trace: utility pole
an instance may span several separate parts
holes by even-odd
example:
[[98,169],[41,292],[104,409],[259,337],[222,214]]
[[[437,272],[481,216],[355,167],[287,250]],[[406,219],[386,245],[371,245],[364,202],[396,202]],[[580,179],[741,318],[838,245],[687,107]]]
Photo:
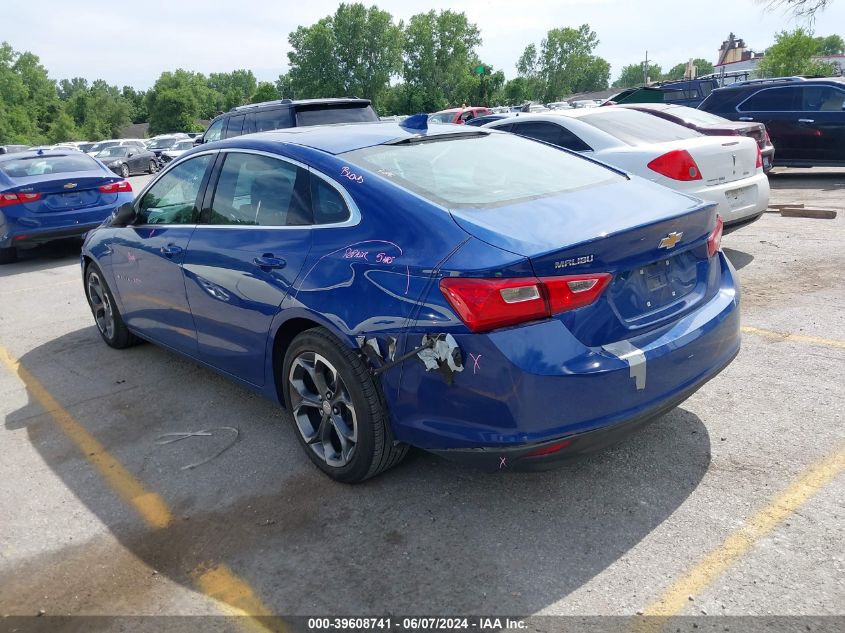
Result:
[[645,60],[643,63],[643,71],[644,85],[648,86],[648,53],[646,49],[645,56]]

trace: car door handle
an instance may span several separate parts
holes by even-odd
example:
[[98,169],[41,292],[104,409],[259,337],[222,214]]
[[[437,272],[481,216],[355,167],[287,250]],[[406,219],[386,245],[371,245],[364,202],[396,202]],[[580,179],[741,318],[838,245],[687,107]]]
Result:
[[753,117],[738,117],[738,120],[743,121],[752,121],[754,120]]
[[798,119],[798,123],[801,124],[813,124],[815,120],[811,119]]
[[286,260],[279,258],[277,258],[270,254],[264,254],[266,255],[254,258],[253,263],[260,268],[275,269],[279,269],[286,266]]
[[172,257],[175,255],[182,254],[183,250],[181,247],[173,244],[169,244],[160,248],[161,253],[167,257]]

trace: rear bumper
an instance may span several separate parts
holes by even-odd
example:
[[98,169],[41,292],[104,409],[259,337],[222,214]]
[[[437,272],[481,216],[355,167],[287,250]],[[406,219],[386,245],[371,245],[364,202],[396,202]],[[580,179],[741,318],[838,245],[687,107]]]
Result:
[[[768,206],[770,194],[768,178],[762,171],[748,178],[724,184],[704,187],[688,193],[704,200],[715,202],[717,206],[717,212],[722,218],[726,226],[743,221],[763,213]],[[742,203],[737,204],[730,199],[739,190],[743,190],[742,197]]]
[[485,334],[455,334],[466,367],[449,386],[437,372],[425,372],[421,362],[405,362],[398,396],[390,402],[396,439],[456,459],[482,455],[482,462],[510,451],[517,460],[547,444],[573,438],[565,453],[602,447],[609,436],[611,442],[685,399],[723,369],[740,350],[739,292],[731,266],[720,252],[721,277],[718,291],[694,310],[664,326],[627,340],[634,354],[619,350],[619,345],[587,346],[576,339],[560,320],[553,319]]

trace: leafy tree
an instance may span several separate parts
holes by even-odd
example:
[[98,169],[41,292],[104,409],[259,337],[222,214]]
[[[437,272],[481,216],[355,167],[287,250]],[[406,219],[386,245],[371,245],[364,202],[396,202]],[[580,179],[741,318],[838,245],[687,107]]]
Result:
[[[627,65],[623,67],[620,76],[612,85],[615,88],[625,88],[643,85],[644,81],[643,70],[643,64],[641,63]],[[649,64],[648,69],[648,76],[651,81],[655,81],[661,77],[661,67],[657,64]]]
[[832,65],[815,61],[811,58],[817,53],[818,45],[811,31],[799,26],[792,31],[781,31],[775,35],[775,43],[768,49],[757,67],[761,76],[768,77],[800,75],[827,75],[832,73]]
[[240,69],[227,73],[210,73],[206,86],[219,95],[215,102],[216,109],[228,111],[237,106],[248,103],[257,88],[257,80],[251,70]]
[[576,29],[568,27],[551,29],[542,41],[538,58],[539,74],[544,84],[543,100],[547,102],[575,93],[607,89],[609,77],[609,63],[591,54],[599,42],[596,34],[586,23]]
[[532,94],[530,80],[523,76],[519,76],[506,82],[502,91],[504,101],[510,105],[515,105],[524,103],[532,99]]
[[48,131],[47,138],[50,143],[56,143],[78,139],[79,133],[71,116],[64,111],[60,111],[51,124]]
[[279,92],[274,84],[266,82],[259,83],[255,92],[251,98],[251,103],[258,103],[266,101],[270,101],[279,99]]
[[137,91],[130,86],[124,86],[121,93],[123,98],[126,100],[130,107],[130,118],[133,123],[143,123],[148,121],[148,114],[145,101],[145,90]]
[[85,79],[80,77],[76,77],[69,80],[67,79],[62,79],[58,84],[58,95],[61,100],[66,101],[70,99],[75,94],[80,91],[84,92],[89,90],[89,82]]
[[840,55],[845,53],[845,41],[840,35],[831,35],[824,37],[815,37],[814,40],[816,43],[816,50],[818,55]]
[[275,87],[281,99],[294,99],[294,93],[289,74],[281,74],[275,83]]
[[[369,8],[360,3],[350,4],[341,3],[334,15],[327,16],[308,27],[300,26],[288,36],[291,49],[288,53],[290,69],[286,77],[290,90],[300,98],[340,96],[358,96],[377,101],[387,89],[391,77],[399,72],[401,65],[401,48],[402,38],[401,23],[398,27],[389,13],[374,6]],[[279,91],[284,93],[288,87],[279,85]]]
[[155,134],[179,131],[192,130],[196,125],[200,106],[196,98],[188,86],[167,88],[157,91],[156,97],[150,112],[150,133]]
[[[664,80],[681,80],[683,79],[687,69],[687,62],[682,62],[672,67],[663,77]],[[692,60],[695,67],[696,76],[706,75],[714,72],[714,67],[712,63],[702,58],[696,58]]]
[[464,101],[470,97],[473,83],[472,69],[480,63],[474,51],[482,42],[477,26],[469,21],[464,13],[457,13],[450,10],[442,10],[438,13],[432,10],[411,17],[405,29],[403,77],[406,85],[407,112],[435,111]]

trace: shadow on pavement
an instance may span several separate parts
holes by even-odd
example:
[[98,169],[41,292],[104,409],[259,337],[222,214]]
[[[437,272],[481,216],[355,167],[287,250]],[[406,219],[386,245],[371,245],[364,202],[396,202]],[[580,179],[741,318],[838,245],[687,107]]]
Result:
[[723,251],[736,270],[740,270],[749,264],[754,260],[754,256],[752,254],[730,248],[723,247]]
[[769,173],[769,181],[771,189],[810,189],[820,191],[834,191],[845,189],[845,169],[838,172],[820,172],[814,173],[810,170],[793,171],[781,169]]
[[71,238],[51,242],[31,248],[19,249],[18,261],[10,264],[0,265],[0,278],[29,272],[33,272],[68,264],[78,262],[80,257],[82,240],[78,238]]
[[[672,514],[698,486],[710,463],[710,437],[699,417],[679,407],[616,447],[549,472],[486,474],[415,451],[398,467],[360,486],[345,486],[330,481],[311,465],[278,407],[209,372],[150,344],[119,352],[105,347],[92,326],[57,338],[27,353],[20,361],[127,470],[166,500],[175,518],[169,528],[145,529],[131,508],[116,496],[30,395],[30,403],[6,417],[5,429],[25,429],[33,446],[64,485],[106,525],[121,547],[106,537],[30,558],[0,573],[0,601],[10,613],[31,613],[38,609],[70,611],[102,612],[117,599],[125,610],[145,609],[143,590],[121,576],[122,548],[174,581],[192,587],[191,571],[223,563],[245,580],[274,612],[286,615],[428,613],[531,614],[557,602],[614,563]],[[214,438],[159,447],[154,440],[162,433],[199,429],[228,424],[240,429],[240,441],[220,456],[193,470],[179,470],[201,453],[215,452]],[[89,596],[86,604],[73,599],[78,595]]]

